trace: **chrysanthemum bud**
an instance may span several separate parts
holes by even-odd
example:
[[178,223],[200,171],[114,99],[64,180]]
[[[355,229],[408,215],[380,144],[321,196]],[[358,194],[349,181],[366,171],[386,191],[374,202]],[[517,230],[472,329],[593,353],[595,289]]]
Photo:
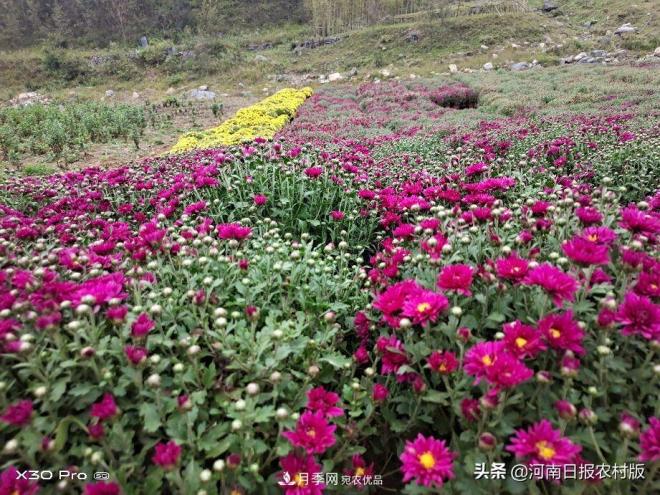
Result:
[[248,395],[257,395],[259,392],[260,388],[258,384],[253,382],[250,382],[246,387],[246,391]]
[[497,443],[497,439],[493,434],[488,432],[484,432],[479,436],[478,444],[479,448],[483,451],[490,451],[494,449]]

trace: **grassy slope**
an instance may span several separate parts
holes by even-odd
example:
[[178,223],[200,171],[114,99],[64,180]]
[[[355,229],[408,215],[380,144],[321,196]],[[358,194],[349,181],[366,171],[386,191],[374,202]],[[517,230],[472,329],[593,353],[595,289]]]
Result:
[[[0,100],[4,100],[29,87],[63,96],[72,88],[82,96],[100,96],[109,87],[122,91],[149,91],[152,98],[158,98],[171,86],[183,90],[208,83],[221,92],[242,92],[276,86],[272,81],[274,74],[317,74],[359,68],[361,76],[387,66],[396,75],[425,75],[446,71],[448,64],[455,63],[461,67],[478,68],[488,60],[499,66],[515,61],[536,59],[548,65],[558,62],[560,56],[592,48],[627,48],[639,53],[651,52],[659,43],[660,17],[654,0],[640,0],[632,6],[624,0],[558,0],[561,14],[550,16],[534,10],[542,4],[542,0],[530,0],[531,12],[469,15],[439,19],[432,19],[421,16],[408,23],[376,26],[350,33],[339,44],[305,51],[300,57],[291,51],[291,43],[313,37],[304,26],[286,26],[214,39],[192,38],[176,47],[193,51],[198,55],[191,59],[162,60],[161,54],[171,44],[154,40],[149,50],[136,59],[131,48],[114,47],[104,50],[70,50],[58,54],[85,74],[70,81],[63,81],[43,67],[44,50],[39,48],[0,54]],[[624,38],[602,39],[607,31],[611,32],[624,22],[632,22],[640,31]],[[272,42],[276,47],[259,52],[268,61],[255,61],[256,53],[246,49],[250,43]],[[114,57],[115,61],[92,68],[87,62],[93,55]],[[418,43],[407,43],[404,36],[413,29],[422,35]],[[559,47],[548,50],[539,48],[540,42]],[[589,28],[584,27],[584,22],[595,19],[596,24]],[[489,50],[481,50],[479,45],[487,45]],[[513,49],[512,42],[521,47]],[[469,3],[462,11],[468,11]]]

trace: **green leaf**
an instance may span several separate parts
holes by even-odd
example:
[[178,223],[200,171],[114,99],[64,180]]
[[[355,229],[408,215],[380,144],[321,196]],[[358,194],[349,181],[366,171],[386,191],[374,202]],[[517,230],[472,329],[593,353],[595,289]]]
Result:
[[140,414],[143,419],[143,429],[147,432],[152,433],[158,430],[161,425],[161,421],[159,413],[155,406],[152,404],[145,402],[140,407]]

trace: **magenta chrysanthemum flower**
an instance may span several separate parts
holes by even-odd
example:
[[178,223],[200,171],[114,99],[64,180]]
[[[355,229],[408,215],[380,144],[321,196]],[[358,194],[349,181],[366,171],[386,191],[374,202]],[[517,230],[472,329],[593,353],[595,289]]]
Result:
[[132,334],[135,337],[144,337],[155,327],[155,323],[151,319],[146,313],[141,313],[131,326]]
[[325,452],[328,448],[335,444],[336,439],[334,433],[336,426],[329,424],[322,411],[311,412],[306,410],[301,416],[297,423],[295,430],[283,432],[282,435],[290,441],[292,445],[303,448],[310,454]]
[[334,221],[340,221],[344,219],[345,217],[345,213],[341,211],[337,210],[333,210],[335,211],[331,211],[330,216]]
[[621,333],[624,335],[640,335],[648,340],[660,340],[660,306],[656,305],[647,297],[638,295],[633,292],[628,292],[618,310],[615,320],[621,324]]
[[577,263],[583,265],[601,265],[609,263],[609,251],[607,245],[599,244],[588,240],[579,236],[577,236],[562,244],[562,249],[564,253],[568,258]]
[[314,179],[314,178],[318,178],[323,172],[323,168],[321,167],[310,167],[304,170],[304,172],[307,177]]
[[447,290],[452,290],[466,296],[471,296],[470,285],[471,287],[474,272],[471,266],[463,264],[455,264],[451,265],[445,266],[438,277],[437,283],[440,288]]
[[580,207],[575,210],[576,215],[582,224],[587,225],[601,224],[603,216],[598,209],[591,207]]
[[450,351],[434,351],[429,357],[427,362],[431,369],[441,374],[449,374],[455,371],[458,367],[459,363],[454,353]]
[[373,303],[373,307],[379,310],[385,314],[392,314],[402,309],[405,301],[410,294],[417,292],[421,289],[414,280],[405,280],[389,286],[386,290],[379,295]]
[[124,346],[124,352],[127,358],[133,365],[137,365],[143,363],[146,359],[148,355],[147,349],[143,347],[128,345]]
[[227,224],[221,224],[216,227],[217,231],[220,238],[224,240],[236,240],[240,241],[250,237],[252,233],[252,229],[248,227],[243,226],[238,223],[231,223]]
[[110,418],[117,414],[117,406],[113,395],[109,393],[105,393],[101,401],[96,403],[92,404],[90,411],[90,415],[97,418],[102,421]]
[[598,244],[610,245],[617,239],[617,234],[611,229],[607,227],[588,227],[582,231],[581,237],[582,237],[588,241]]
[[372,397],[374,401],[379,402],[386,400],[389,395],[389,391],[386,386],[378,383],[376,383],[373,387],[372,393]]
[[325,488],[325,483],[314,483],[314,475],[322,472],[322,468],[315,460],[313,456],[309,455],[302,457],[291,452],[287,456],[280,458],[280,465],[282,469],[278,476],[281,485],[286,495],[322,495]]
[[0,494],[5,495],[35,495],[39,490],[39,485],[35,482],[19,477],[19,472],[15,466],[11,465],[0,474]]
[[447,298],[443,295],[432,291],[425,290],[421,290],[409,296],[403,306],[403,315],[411,319],[414,324],[423,324],[429,321],[433,323],[437,320],[440,314],[446,310],[449,305]]
[[635,293],[654,298],[660,298],[660,270],[651,273],[641,272],[633,289]]
[[515,252],[506,258],[500,259],[496,261],[496,270],[498,277],[508,280],[519,282],[527,275],[529,268],[528,269],[529,263],[527,259],[520,258]]
[[182,448],[175,441],[171,440],[167,442],[161,442],[155,445],[154,449],[155,451],[152,460],[155,464],[167,469],[173,468],[178,462]]
[[120,495],[121,491],[120,486],[116,483],[112,482],[98,481],[100,482],[87,483],[84,488],[84,495]]
[[537,285],[544,289],[551,297],[555,305],[561,306],[564,301],[573,301],[578,287],[577,283],[575,279],[558,268],[549,263],[543,263],[529,272],[523,283],[527,285]]
[[322,386],[320,386],[307,391],[307,408],[312,411],[320,411],[327,417],[334,417],[341,416],[345,413],[342,408],[335,406],[339,400],[339,395],[333,392],[328,391]]
[[467,422],[473,422],[479,419],[481,412],[479,400],[470,398],[463,398],[460,403],[461,414]]
[[441,487],[446,481],[454,478],[453,463],[456,454],[448,449],[444,440],[438,440],[432,437],[425,437],[419,433],[415,440],[406,442],[404,449],[400,457],[402,463],[403,481],[407,482],[414,479],[417,485]]
[[622,221],[618,224],[625,229],[635,233],[653,234],[660,233],[660,215],[643,211],[634,206],[630,206],[621,210]]
[[268,199],[266,195],[261,194],[257,194],[253,196],[253,201],[256,206],[262,206],[266,204]]
[[554,465],[577,464],[576,460],[582,449],[580,445],[573,443],[570,439],[563,437],[559,429],[553,429],[550,421],[544,419],[530,426],[527,430],[517,430],[506,450],[515,454],[516,458],[530,464]]
[[190,216],[191,215],[198,213],[204,210],[207,206],[207,205],[206,201],[201,200],[201,201],[194,203],[193,203],[189,205],[184,208],[183,213]]
[[381,336],[376,342],[376,349],[379,354],[381,354],[381,373],[384,374],[397,373],[400,367],[408,363],[408,358],[403,343],[394,336],[387,337]]
[[32,401],[28,400],[23,400],[8,406],[4,413],[0,416],[0,420],[8,424],[21,427],[30,423],[32,417],[33,409]]
[[515,357],[522,358],[533,358],[546,349],[548,348],[543,341],[543,334],[532,327],[521,323],[519,320],[503,325],[504,340],[503,340],[506,350]]
[[564,313],[549,315],[542,319],[538,323],[538,330],[544,335],[546,340],[551,347],[558,350],[569,350],[577,354],[581,355],[585,353],[582,343],[584,336],[584,332],[573,318],[573,314],[570,310]]
[[642,431],[640,435],[640,451],[639,460],[645,462],[654,462],[660,460],[660,418],[654,416],[649,418],[649,424],[648,428]]
[[507,352],[503,342],[483,342],[475,345],[466,352],[464,363],[464,367],[465,373],[476,377],[475,384],[479,383],[483,377],[491,384],[501,388],[510,388],[530,379],[533,375],[533,371],[525,366],[520,360]]
[[494,364],[498,356],[504,352],[504,346],[502,342],[485,341],[474,345],[466,352],[464,360],[463,368],[466,374],[476,377],[475,383],[479,382],[481,378],[486,378],[490,369]]

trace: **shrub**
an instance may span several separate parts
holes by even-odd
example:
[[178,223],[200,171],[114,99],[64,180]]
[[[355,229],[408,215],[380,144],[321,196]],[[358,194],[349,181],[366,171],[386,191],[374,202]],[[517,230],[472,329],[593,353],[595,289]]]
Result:
[[457,109],[477,108],[479,96],[477,91],[464,84],[457,84],[455,85],[443,86],[434,91],[430,96],[431,100],[439,106]]

